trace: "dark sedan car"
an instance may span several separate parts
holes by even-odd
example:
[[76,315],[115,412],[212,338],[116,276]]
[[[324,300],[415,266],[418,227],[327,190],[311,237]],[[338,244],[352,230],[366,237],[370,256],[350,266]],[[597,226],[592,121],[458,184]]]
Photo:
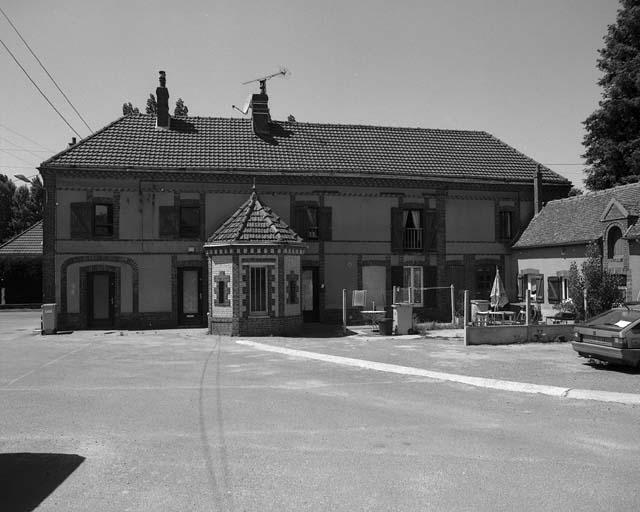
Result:
[[604,361],[640,367],[640,306],[631,307],[624,306],[615,308],[590,319],[586,323],[576,325],[574,329],[574,340],[572,344],[573,348],[580,356],[598,359]]

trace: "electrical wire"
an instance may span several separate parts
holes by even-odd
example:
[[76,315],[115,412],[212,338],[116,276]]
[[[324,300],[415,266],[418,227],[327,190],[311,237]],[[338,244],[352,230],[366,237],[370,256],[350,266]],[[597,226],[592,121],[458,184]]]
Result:
[[14,146],[13,148],[0,148],[8,151],[20,151],[27,152],[37,158],[41,158],[42,157],[36,153],[49,153],[49,151],[44,149],[40,150],[34,149],[33,150],[20,145],[16,144],[8,138],[0,136],[0,140],[2,140]]
[[29,51],[39,64],[44,71],[54,84],[58,90],[66,100],[87,128],[91,134],[93,131],[83,117],[76,108],[71,101],[67,96],[62,90],[58,84],[34,52],[7,15],[0,6],[0,11],[4,16],[25,45]]
[[0,152],[2,152],[10,156],[27,164],[31,163],[30,162],[19,156],[11,153],[8,151],[0,148]]
[[42,148],[43,149],[52,153],[55,153],[55,151],[47,147],[46,147],[34,140],[25,135],[18,132],[1,123],[0,124],[0,128],[3,128],[8,131]]
[[27,77],[38,91],[52,108],[74,133],[80,138],[82,137],[59,111],[34,81],[25,69],[20,63],[15,56],[11,51],[6,45],[2,39],[0,39],[0,42]]

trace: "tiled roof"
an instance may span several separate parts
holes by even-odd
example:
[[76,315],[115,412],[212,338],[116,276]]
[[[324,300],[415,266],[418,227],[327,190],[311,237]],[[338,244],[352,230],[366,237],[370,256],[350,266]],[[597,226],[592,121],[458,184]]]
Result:
[[[605,209],[613,198],[623,205],[630,215],[637,216],[640,209],[640,183],[635,183],[564,199],[550,201],[531,222],[513,248],[539,247],[543,246],[573,244],[596,240],[601,237],[605,226],[601,220]],[[640,234],[640,227],[635,224],[629,228],[625,234],[627,238],[634,237]]]
[[[251,119],[192,117],[171,119],[171,131],[155,129],[155,116],[140,114],[122,117],[101,130],[44,162],[42,166],[51,168],[72,167],[92,169],[235,170],[254,172],[278,172],[298,175],[309,174],[429,177],[444,179],[503,180],[514,182],[531,182],[537,163],[486,132],[289,122],[272,123],[273,137],[261,138],[254,134]],[[543,182],[568,185],[569,181],[543,166]]]
[[208,240],[204,246],[237,243],[270,243],[279,244],[302,243],[302,239],[276,214],[268,207],[261,202],[255,190],[246,202],[228,219],[218,229]]
[[42,246],[43,236],[42,221],[40,221],[0,246],[0,256],[13,256],[17,255],[34,256],[41,256],[43,252]]

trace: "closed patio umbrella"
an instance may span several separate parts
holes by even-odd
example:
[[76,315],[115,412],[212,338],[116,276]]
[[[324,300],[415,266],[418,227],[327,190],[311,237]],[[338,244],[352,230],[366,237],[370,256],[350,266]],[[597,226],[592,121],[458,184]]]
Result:
[[506,290],[499,273],[499,270],[496,266],[496,273],[492,288],[490,295],[490,302],[492,307],[496,310],[501,307],[507,304],[509,300]]

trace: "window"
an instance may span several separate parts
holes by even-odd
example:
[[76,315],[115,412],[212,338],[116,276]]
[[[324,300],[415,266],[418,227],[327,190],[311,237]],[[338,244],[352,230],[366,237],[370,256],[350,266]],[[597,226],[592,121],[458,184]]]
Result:
[[407,291],[408,302],[415,304],[422,305],[423,301],[423,269],[419,266],[407,266],[403,268],[403,286]]
[[513,218],[513,213],[510,211],[503,210],[499,211],[498,224],[498,231],[499,239],[504,240],[511,240],[513,236],[513,226],[512,222]]
[[109,237],[113,236],[113,209],[112,204],[96,203],[93,206],[93,236],[98,237]]
[[403,249],[410,250],[423,250],[423,224],[422,219],[423,215],[423,211],[418,209],[406,209],[402,211],[403,219],[402,218],[403,233]]
[[267,314],[267,290],[266,281],[267,273],[265,267],[250,267],[249,280],[249,298],[250,314]]
[[544,302],[544,276],[540,274],[523,274],[518,276],[518,296],[522,301],[526,300],[526,292],[529,291],[531,299],[531,301],[540,303]]
[[297,283],[295,280],[291,279],[288,282],[288,303],[290,304],[294,304],[298,303],[297,292]]
[[312,205],[296,205],[295,222],[295,229],[300,236],[304,239],[314,241],[319,239],[319,207]]
[[392,252],[419,251],[435,251],[437,247],[438,236],[437,235],[437,214],[435,209],[412,208],[407,205],[403,208],[391,208],[390,239]]
[[610,259],[622,259],[624,252],[623,247],[624,241],[622,238],[622,233],[620,227],[614,226],[609,230],[607,238],[607,257]]
[[179,232],[180,238],[199,238],[200,234],[200,207],[196,205],[187,205],[185,206],[180,206],[180,219]]
[[73,239],[105,238],[117,236],[116,227],[114,223],[113,204],[111,200],[97,200],[93,202],[70,203],[70,237]]
[[221,280],[217,282],[217,297],[216,301],[218,305],[222,305],[225,303],[226,291],[226,283]]

